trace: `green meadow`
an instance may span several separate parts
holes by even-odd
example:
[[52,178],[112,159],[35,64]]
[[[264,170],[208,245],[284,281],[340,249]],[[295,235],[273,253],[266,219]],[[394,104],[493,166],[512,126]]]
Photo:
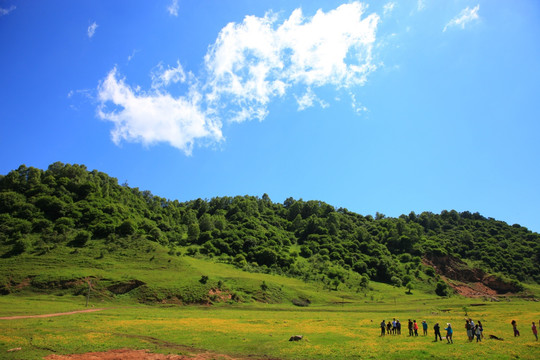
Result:
[[[29,257],[15,266],[7,259],[2,262],[2,272],[16,279],[32,273],[48,280],[88,275],[112,283],[124,279],[136,279],[152,285],[145,290],[158,293],[168,286],[185,292],[192,288],[194,292],[201,291],[197,286],[202,275],[207,276],[209,285],[220,282],[223,289],[230,289],[250,301],[229,302],[225,300],[202,305],[178,305],[163,293],[164,301],[142,304],[134,300],[132,292],[112,298],[104,296],[98,291],[90,293],[89,308],[103,308],[101,311],[53,317],[0,320],[0,359],[40,359],[50,354],[72,354],[123,348],[144,349],[159,353],[192,355],[201,352],[226,355],[235,358],[266,359],[436,359],[481,357],[485,359],[537,359],[540,355],[540,342],[535,342],[530,328],[531,322],[540,320],[540,304],[530,299],[516,297],[502,298],[498,303],[485,298],[470,299],[457,296],[442,298],[419,288],[407,295],[407,289],[373,282],[363,291],[353,291],[347,288],[334,290],[318,284],[274,275],[244,272],[230,265],[188,257],[175,257],[169,262],[164,252],[158,259],[163,266],[145,265],[151,262],[143,254],[128,261],[112,257],[97,267],[91,262],[75,267],[86,255],[73,253],[71,257],[42,258],[41,263]],[[85,309],[86,297],[84,291],[78,296],[60,288],[54,291],[21,291],[0,297],[0,316],[31,315],[54,313]],[[468,343],[464,328],[464,316],[483,321],[485,338],[481,343]],[[452,323],[455,330],[453,345],[433,341],[433,326],[436,321],[445,327],[447,322]],[[402,335],[380,337],[380,321],[399,318],[403,324]],[[429,322],[428,336],[414,337],[407,337],[406,321],[410,319]],[[513,338],[511,320],[517,321],[522,336]],[[297,298],[310,299],[309,306],[295,306],[291,301]],[[540,289],[536,286],[528,286],[529,294],[538,294]],[[287,341],[294,335],[303,335],[303,340],[295,342]],[[501,337],[502,341],[488,339],[489,334]],[[20,351],[6,352],[20,346]]]

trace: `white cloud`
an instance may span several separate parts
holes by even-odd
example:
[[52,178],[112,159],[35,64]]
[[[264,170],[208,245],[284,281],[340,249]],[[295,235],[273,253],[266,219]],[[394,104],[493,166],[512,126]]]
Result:
[[[201,111],[200,96],[197,92],[190,92],[187,96],[175,98],[167,93],[153,92],[145,93],[126,84],[124,79],[118,77],[115,67],[100,84],[98,90],[98,98],[101,104],[98,110],[98,116],[102,119],[113,122],[115,126],[111,133],[113,141],[118,144],[123,140],[131,142],[140,142],[147,146],[159,142],[165,142],[183,151],[188,155],[192,152],[195,140],[217,142],[222,141],[221,124],[213,121]],[[108,108],[107,104],[114,104],[113,108]]]
[[447,23],[442,31],[444,32],[451,27],[461,27],[461,29],[464,29],[466,24],[479,19],[478,13],[480,6],[479,4],[471,9],[468,7],[464,9],[454,18]]
[[0,8],[0,16],[8,15],[10,13],[16,9],[16,6],[13,5],[8,8],[4,9],[5,8]]
[[[299,111],[317,105],[324,108],[329,105],[316,94],[320,88],[347,89],[363,85],[367,80],[367,76],[376,69],[372,56],[379,16],[375,14],[364,16],[366,7],[357,1],[339,7],[326,13],[320,10],[312,17],[305,17],[300,9],[293,11],[289,18],[279,23],[277,15],[268,12],[264,17],[248,16],[240,23],[230,23],[221,30],[214,44],[210,46],[204,60],[204,70],[198,78],[186,73],[179,62],[173,68],[158,64],[151,73],[152,86],[149,92],[128,86],[114,68],[98,88],[101,105],[97,114],[103,119],[114,122],[113,139],[117,144],[122,140],[152,144],[158,142],[166,142],[190,154],[194,144],[202,142],[212,143],[223,139],[221,132],[222,122],[239,122],[256,119],[261,121],[269,114],[268,105],[273,99],[293,95],[297,102]],[[185,83],[190,89],[186,96],[173,97],[166,87],[175,83]]]
[[98,28],[98,24],[95,22],[94,22],[88,27],[87,32],[87,34],[89,38],[91,38],[93,37],[95,33],[97,28]]
[[[326,13],[320,10],[311,18],[304,17],[300,9],[296,9],[287,20],[280,24],[276,24],[276,17],[271,13],[262,18],[247,16],[241,24],[229,23],[220,33],[216,42],[211,47],[205,58],[209,80],[209,90],[208,98],[210,105],[225,102],[231,105],[228,109],[234,121],[240,121],[253,118],[261,120],[266,111],[267,104],[273,97],[282,96],[293,86],[309,87],[312,89],[326,85],[342,88],[364,84],[369,73],[375,70],[376,66],[372,62],[372,50],[379,18],[375,13],[362,19],[365,8],[361,3],[356,2],[343,5]],[[246,110],[252,111],[252,116],[247,115]],[[236,107],[240,116],[235,116]]]
[[390,13],[394,10],[396,3],[394,2],[388,2],[390,3],[386,3],[383,7],[383,15],[386,15]]
[[179,8],[178,0],[172,0],[172,1],[168,7],[167,6],[167,11],[168,11],[170,15],[174,16],[178,16],[178,12]]
[[417,11],[420,11],[424,10],[426,5],[425,4],[425,0],[417,0]]

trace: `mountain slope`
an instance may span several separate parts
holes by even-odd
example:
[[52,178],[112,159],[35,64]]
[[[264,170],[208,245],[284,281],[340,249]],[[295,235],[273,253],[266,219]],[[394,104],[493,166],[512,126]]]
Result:
[[[210,257],[248,271],[285,275],[323,284],[328,289],[340,288],[358,291],[367,286],[369,280],[389,283],[398,286],[419,287],[442,295],[449,292],[444,283],[445,273],[425,260],[436,257],[449,257],[463,260],[464,265],[490,274],[496,272],[499,280],[520,289],[518,281],[540,283],[540,235],[518,225],[511,225],[468,212],[444,211],[440,214],[427,213],[403,215],[398,218],[388,218],[381,214],[364,216],[318,201],[306,201],[289,198],[282,204],[272,202],[265,193],[262,197],[246,196],[214,198],[210,200],[199,199],[182,203],[161,198],[145,191],[119,184],[116,179],[96,170],[88,171],[85,166],[54,163],[45,171],[24,165],[0,178],[0,256],[16,262],[30,256],[35,260],[55,253],[59,260],[77,253],[92,252],[92,268],[107,260],[108,255],[145,256],[145,263],[163,247],[169,256]],[[4,280],[4,289],[9,288],[10,280]]]

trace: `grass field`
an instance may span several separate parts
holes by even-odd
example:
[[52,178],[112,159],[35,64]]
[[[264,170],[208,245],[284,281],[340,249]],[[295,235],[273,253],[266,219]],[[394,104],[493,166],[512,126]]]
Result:
[[[540,359],[540,342],[535,342],[530,327],[532,321],[540,322],[540,303],[519,298],[498,302],[458,297],[440,298],[419,286],[409,296],[404,289],[372,282],[369,288],[359,292],[350,288],[330,290],[322,285],[274,275],[243,272],[229,265],[187,257],[168,256],[166,251],[148,252],[130,252],[122,256],[107,255],[102,260],[83,249],[78,253],[61,253],[61,249],[50,254],[3,259],[0,265],[0,275],[5,281],[20,282],[29,276],[36,285],[0,297],[0,316],[47,314],[85,309],[85,293],[75,296],[72,289],[39,289],[40,284],[51,284],[62,279],[92,277],[107,283],[135,279],[147,284],[147,292],[159,293],[173,290],[183,294],[205,290],[199,283],[200,276],[207,275],[211,284],[220,283],[250,301],[242,302],[217,302],[213,305],[139,304],[131,293],[110,298],[94,293],[90,298],[90,306],[105,310],[59,317],[0,320],[0,359],[40,359],[50,354],[68,354],[124,348],[148,349],[154,352],[190,355],[199,351],[208,351],[237,358],[268,359],[466,359],[472,358],[495,359]],[[394,318],[400,319],[406,328],[407,319],[426,320],[429,325],[429,336],[412,338],[405,335],[380,337],[379,322]],[[464,329],[465,314],[475,320],[482,320],[486,336],[492,334],[505,339],[500,341],[486,339],[481,343],[468,343]],[[445,326],[450,321],[455,328],[454,345],[433,341],[433,326],[436,321]],[[293,306],[292,299],[307,298],[312,302],[308,307]],[[265,303],[252,301],[261,295],[262,281],[268,286]],[[522,337],[514,338],[510,321],[517,320]],[[287,341],[292,335],[304,335],[303,340],[296,342]],[[530,286],[529,294],[540,294],[539,286]],[[21,351],[11,352],[6,350],[20,347]]]
[[[535,342],[530,327],[531,322],[540,320],[540,305],[535,302],[520,300],[496,303],[486,302],[474,307],[470,299],[454,298],[439,300],[403,295],[394,302],[350,302],[342,304],[323,304],[302,308],[286,305],[253,304],[208,306],[136,305],[117,302],[102,302],[93,306],[105,307],[104,311],[47,318],[37,318],[10,320],[0,320],[0,358],[5,359],[38,359],[51,353],[80,353],[120,348],[149,349],[154,352],[184,354],[189,354],[198,349],[239,357],[290,359],[425,359],[449,358],[468,359],[472,356],[487,359],[537,359],[540,355],[540,342]],[[9,295],[0,298],[1,315],[14,314],[33,314],[83,309],[83,297],[54,297],[48,296],[20,297]],[[379,322],[397,317],[405,323],[407,319],[426,320],[429,325],[429,336],[409,337],[404,335],[379,337]],[[474,319],[483,321],[486,336],[492,334],[505,339],[501,341],[484,339],[482,343],[468,343],[463,327],[465,312]],[[432,325],[436,322],[443,324],[450,322],[455,326],[454,345],[433,341]],[[522,336],[514,339],[510,322],[513,318],[517,320]],[[303,334],[303,341],[289,342],[289,336]],[[22,347],[21,351],[6,353],[8,349]]]

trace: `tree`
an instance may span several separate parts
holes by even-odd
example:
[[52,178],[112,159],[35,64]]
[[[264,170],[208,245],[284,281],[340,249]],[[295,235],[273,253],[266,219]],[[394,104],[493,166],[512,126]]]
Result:
[[276,263],[277,257],[278,257],[276,251],[272,249],[266,248],[262,248],[264,249],[260,249],[254,254],[256,260],[259,265],[263,265],[270,266]]
[[12,255],[16,255],[24,253],[25,251],[29,251],[31,248],[31,241],[27,238],[23,237],[19,237],[14,243],[11,252]]
[[337,291],[339,286],[342,283],[339,281],[340,280],[336,278],[332,280],[332,286],[333,286],[335,291]]
[[237,254],[234,259],[234,263],[239,267],[243,267],[247,265],[247,262],[244,255],[242,254]]
[[188,225],[188,240],[193,243],[196,242],[199,237],[200,233],[200,229],[198,223],[192,223]]
[[369,284],[369,278],[367,276],[361,275],[360,278],[359,284],[361,288],[367,288]]
[[406,284],[407,292],[408,294],[412,294],[412,290],[414,287],[412,283],[413,282],[409,282]]
[[199,220],[199,227],[201,232],[209,231],[211,232],[214,228],[214,224],[212,220],[212,218],[209,213],[204,213]]
[[136,226],[134,222],[132,220],[128,219],[127,219],[120,224],[117,229],[117,233],[122,236],[128,236],[134,234],[136,230]]
[[40,197],[35,201],[35,205],[43,211],[50,219],[54,220],[62,216],[64,212],[65,203],[56,197],[47,195],[45,195]]

